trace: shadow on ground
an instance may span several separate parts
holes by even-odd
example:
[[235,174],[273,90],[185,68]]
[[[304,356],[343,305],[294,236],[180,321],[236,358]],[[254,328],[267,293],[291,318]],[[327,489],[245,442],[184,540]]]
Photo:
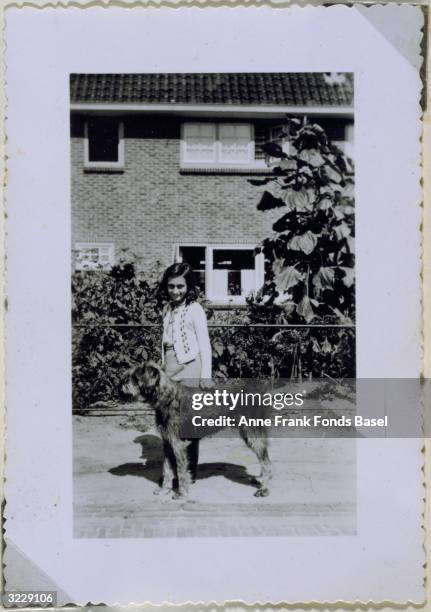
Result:
[[[116,467],[109,469],[109,473],[118,476],[124,476],[131,475],[145,478],[151,482],[156,484],[160,483],[162,475],[162,469],[164,457],[161,439],[156,436],[148,434],[136,437],[134,442],[140,444],[142,449],[141,457],[145,459],[145,463],[125,463]],[[198,465],[197,480],[202,480],[216,476],[223,476],[227,479],[235,483],[253,487],[257,489],[260,486],[255,477],[249,475],[246,468],[240,465],[226,462],[207,462]]]

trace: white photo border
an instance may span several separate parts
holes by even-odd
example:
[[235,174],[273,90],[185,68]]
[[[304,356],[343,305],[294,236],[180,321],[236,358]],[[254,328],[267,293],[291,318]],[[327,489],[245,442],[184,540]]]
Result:
[[[412,58],[420,57],[421,8],[410,6],[362,7],[331,7],[174,9],[117,8],[6,9],[7,153],[8,157],[7,224],[7,396],[6,537],[77,603],[96,602],[111,604],[241,600],[250,602],[423,601],[422,464],[420,440],[357,440],[358,482],[358,533],[357,537],[266,539],[195,539],[187,541],[188,563],[184,563],[184,540],[72,540],[70,241],[69,73],[76,72],[153,72],[338,71],[355,73],[357,280],[357,373],[359,377],[417,377],[421,369],[420,254],[420,81],[417,66],[392,41],[411,46]],[[391,25],[392,38],[382,34],[372,18],[372,12]],[[252,557],[259,580],[252,579],[248,560]],[[331,581],[321,570],[329,567]]]

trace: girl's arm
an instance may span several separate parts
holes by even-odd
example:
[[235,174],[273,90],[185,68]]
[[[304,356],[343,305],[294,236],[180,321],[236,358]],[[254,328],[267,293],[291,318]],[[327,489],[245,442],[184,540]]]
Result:
[[212,353],[210,341],[206,316],[201,304],[196,303],[194,308],[195,312],[194,321],[195,329],[202,363],[201,378],[210,380],[212,376]]

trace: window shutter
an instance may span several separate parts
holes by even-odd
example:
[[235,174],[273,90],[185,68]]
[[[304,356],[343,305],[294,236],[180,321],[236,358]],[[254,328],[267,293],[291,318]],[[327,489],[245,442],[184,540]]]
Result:
[[216,138],[215,125],[210,123],[184,123],[184,145],[185,161],[189,163],[216,163]]

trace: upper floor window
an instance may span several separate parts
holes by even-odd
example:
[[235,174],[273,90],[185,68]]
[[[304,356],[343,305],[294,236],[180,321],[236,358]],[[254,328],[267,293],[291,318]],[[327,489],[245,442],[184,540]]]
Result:
[[182,131],[181,152],[181,168],[186,169],[213,168],[218,169],[257,169],[264,170],[268,168],[268,163],[276,161],[263,152],[262,145],[268,142],[272,142],[280,145],[285,153],[289,153],[289,142],[286,125],[278,121],[257,121],[253,123],[209,122],[184,122]]
[[111,117],[95,117],[88,119],[85,123],[85,167],[91,169],[122,169],[124,166],[124,126],[123,122]]
[[320,117],[309,117],[310,122],[319,124],[323,128],[328,139],[332,144],[336,146],[347,156],[353,159],[354,155],[354,127],[352,121],[340,118],[332,118],[332,119]]
[[109,269],[114,263],[114,245],[111,243],[77,243],[75,246],[75,251],[76,255],[75,260],[75,270],[86,270]]
[[255,161],[254,150],[254,133],[253,126],[248,123],[202,123],[188,122],[183,124],[181,155],[181,166],[246,166],[253,165]]
[[287,124],[265,124],[256,124],[255,129],[255,143],[256,145],[255,156],[257,160],[261,160],[267,163],[269,163],[277,160],[267,155],[262,148],[262,145],[270,142],[279,145],[286,154],[289,154],[289,147],[288,128]]

